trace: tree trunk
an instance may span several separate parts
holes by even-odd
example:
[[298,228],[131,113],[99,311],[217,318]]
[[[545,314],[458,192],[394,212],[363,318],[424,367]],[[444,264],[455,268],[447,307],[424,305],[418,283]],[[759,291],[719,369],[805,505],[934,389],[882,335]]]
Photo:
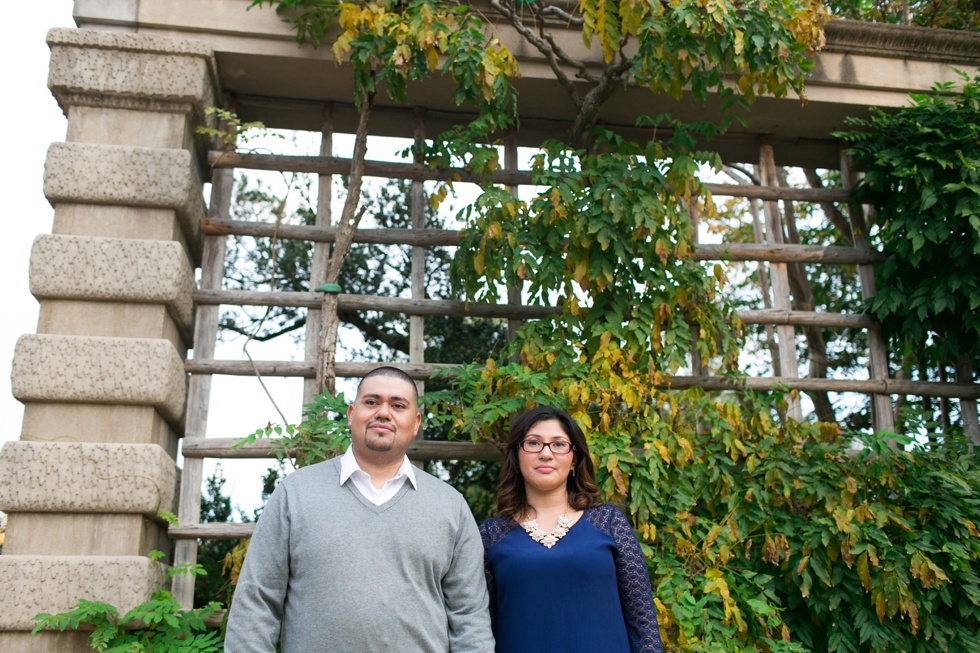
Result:
[[[950,425],[950,406],[949,399],[945,397],[940,397],[939,401],[940,413],[940,429],[942,433],[948,432]],[[939,364],[939,381],[942,383],[946,383],[949,381],[945,364]]]
[[[336,284],[339,279],[341,268],[349,252],[356,231],[364,212],[358,208],[366,154],[369,120],[375,93],[370,93],[361,100],[350,174],[348,192],[338,226],[336,238],[327,266],[325,280],[326,284]],[[319,347],[316,383],[317,391],[335,395],[335,371],[336,345],[339,323],[337,312],[338,300],[336,293],[326,293],[322,301],[321,312],[322,328]]]
[[[977,404],[976,399],[960,399],[960,408],[964,434],[973,447],[980,446],[980,419],[978,419]],[[955,370],[957,383],[973,383],[973,377],[971,361],[969,353],[962,353],[957,358]]]

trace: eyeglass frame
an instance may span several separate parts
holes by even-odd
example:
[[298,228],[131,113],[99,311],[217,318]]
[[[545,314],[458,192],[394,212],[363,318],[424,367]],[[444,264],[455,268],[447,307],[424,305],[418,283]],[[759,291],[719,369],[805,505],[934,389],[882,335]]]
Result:
[[[573,453],[576,449],[574,445],[570,442],[567,442],[563,440],[557,440],[550,442],[544,442],[538,441],[541,447],[538,451],[531,451],[525,448],[525,444],[527,441],[527,437],[518,444],[518,448],[527,453],[535,454],[536,453],[541,453],[546,446],[553,456],[563,456]],[[552,449],[552,445],[557,443],[561,443],[568,444],[569,448],[568,452],[557,452]]]

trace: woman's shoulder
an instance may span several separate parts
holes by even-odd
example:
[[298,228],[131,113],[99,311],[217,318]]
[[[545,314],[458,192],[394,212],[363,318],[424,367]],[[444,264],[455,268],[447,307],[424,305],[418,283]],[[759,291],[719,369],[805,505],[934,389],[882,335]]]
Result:
[[486,519],[479,526],[479,530],[485,547],[488,548],[500,541],[517,523],[510,516],[497,516]]
[[619,508],[611,504],[604,503],[585,509],[582,516],[599,529],[608,532],[617,524],[621,522],[627,521],[625,516]]

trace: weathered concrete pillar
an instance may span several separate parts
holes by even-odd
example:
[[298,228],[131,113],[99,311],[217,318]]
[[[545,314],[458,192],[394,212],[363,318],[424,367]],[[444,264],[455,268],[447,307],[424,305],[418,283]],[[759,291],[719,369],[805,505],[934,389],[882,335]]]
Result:
[[125,612],[165,584],[164,566],[145,557],[153,549],[170,552],[165,526],[157,512],[173,510],[177,485],[176,454],[187,392],[183,362],[192,337],[194,270],[200,259],[199,220],[203,213],[202,184],[209,174],[205,155],[208,142],[194,132],[218,94],[212,50],[203,43],[133,34],[57,29],[47,35],[52,54],[49,85],[68,119],[67,142],[51,144],[45,167],[44,191],[55,212],[53,233],[36,238],[30,262],[31,291],[41,304],[37,333],[20,337],[13,356],[12,393],[26,405],[20,439],[0,449],[0,506],[9,516],[0,572],[5,588],[0,620],[0,652],[88,651],[85,635],[48,633],[30,636],[34,614],[66,611],[82,598],[107,602]]

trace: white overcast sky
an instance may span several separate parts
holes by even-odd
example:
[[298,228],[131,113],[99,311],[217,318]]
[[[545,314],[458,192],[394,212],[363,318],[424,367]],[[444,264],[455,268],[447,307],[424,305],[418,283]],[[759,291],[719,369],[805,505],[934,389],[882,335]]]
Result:
[[39,305],[29,291],[28,266],[31,244],[36,235],[51,232],[53,211],[43,194],[43,169],[47,148],[51,142],[65,140],[66,120],[47,87],[47,73],[50,53],[45,40],[46,32],[52,27],[74,27],[71,0],[42,0],[38,2],[4,2],[0,11],[6,34],[0,41],[0,59],[5,63],[0,69],[4,97],[0,105],[0,123],[7,149],[0,182],[5,213],[0,241],[0,268],[3,272],[2,313],[0,320],[0,369],[3,375],[0,390],[0,443],[19,438],[23,412],[22,405],[11,395],[10,372],[16,339],[22,334],[35,332]]

